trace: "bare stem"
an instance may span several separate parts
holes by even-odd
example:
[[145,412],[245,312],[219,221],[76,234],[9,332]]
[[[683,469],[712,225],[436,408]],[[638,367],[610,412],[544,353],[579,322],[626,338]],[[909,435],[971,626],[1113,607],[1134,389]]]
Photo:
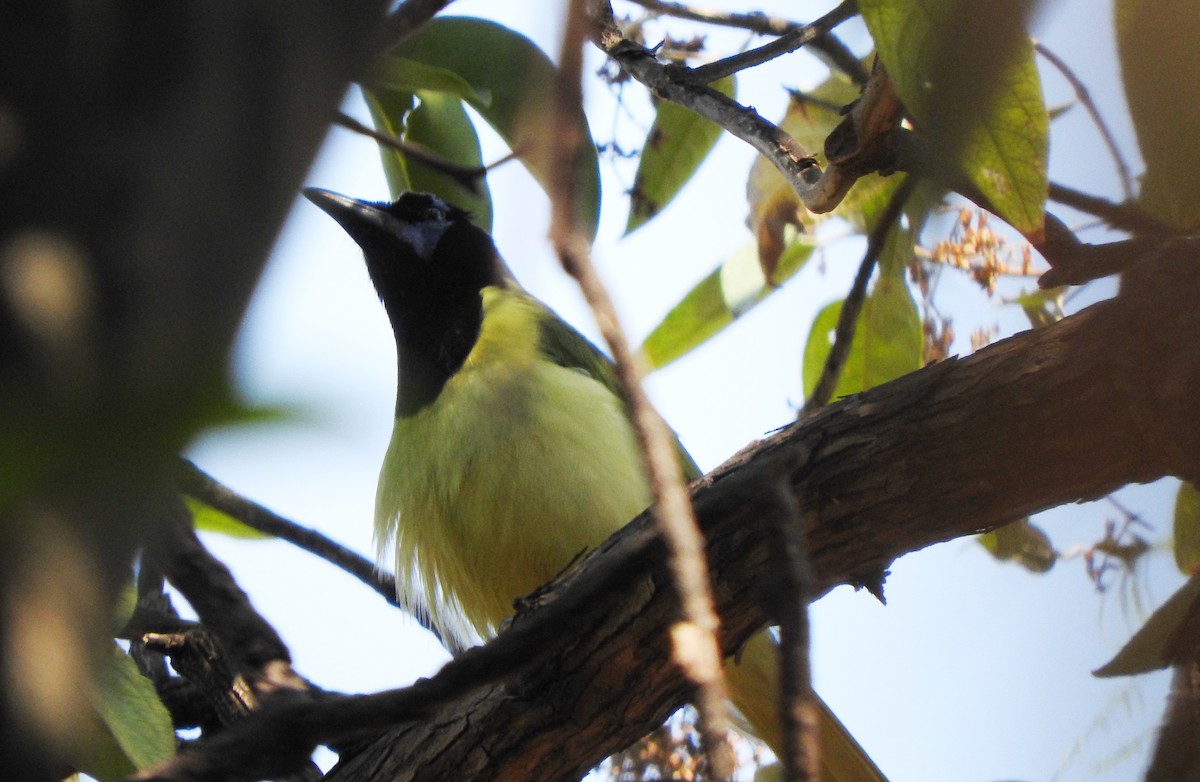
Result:
[[891,228],[896,222],[917,181],[916,177],[910,174],[897,188],[869,235],[867,248],[852,287],[843,304],[835,332],[834,343],[826,360],[820,379],[799,413],[801,419],[827,404],[830,400],[844,369],[856,331],[858,318],[866,297],[867,286]]
[[702,83],[709,83],[742,70],[759,65],[812,43],[857,12],[856,5],[852,0],[847,0],[822,17],[809,24],[793,28],[777,39],[761,46],[691,70],[691,76]]
[[[758,12],[740,13],[705,8],[664,0],[630,0],[654,13],[719,26],[743,29],[762,35],[784,36],[808,26],[802,23]],[[859,60],[842,41],[830,32],[823,32],[811,41],[811,45],[819,50],[833,63],[860,85],[866,82],[867,73]],[[850,1],[842,6],[853,6]]]
[[789,782],[808,782],[819,779],[820,757],[820,741],[817,712],[811,681],[809,605],[814,581],[808,556],[804,521],[798,504],[787,483],[787,474],[795,466],[789,458],[776,467],[778,476],[773,485],[773,493],[782,512],[773,517],[777,544],[774,548],[774,569],[779,582],[772,593],[773,617],[778,624],[780,636],[780,709],[783,747],[781,757]]
[[[371,561],[311,528],[304,527],[237,493],[212,477],[187,460],[182,460],[180,483],[184,492],[260,532],[289,542],[321,558],[348,573],[375,591],[394,607],[403,608],[398,599],[396,583],[393,576],[378,569]],[[414,615],[415,619],[445,645],[438,631],[420,615]]]
[[581,109],[582,48],[591,33],[587,0],[572,0],[569,8],[556,87],[557,104],[553,171],[564,172],[554,181],[551,237],[563,267],[578,283],[614,358],[617,373],[655,494],[656,523],[667,547],[670,567],[681,602],[683,619],[671,629],[673,658],[697,688],[696,705],[700,715],[701,736],[716,779],[731,779],[736,764],[727,737],[731,727],[718,637],[719,620],[714,607],[704,545],[687,492],[674,437],[652,405],[641,384],[641,376],[632,350],[618,320],[615,308],[592,262],[587,240],[575,222],[574,194],[568,172],[573,172],[577,147],[573,119]]
[[[480,182],[491,167],[471,166],[464,166],[450,160],[422,145],[404,140],[390,134],[380,132],[363,124],[346,114],[339,112],[334,119],[334,123],[354,132],[368,137],[387,147],[398,151],[415,161],[451,178],[459,184],[473,192],[478,193]],[[504,162],[508,157],[498,162]]]
[[1122,186],[1124,198],[1131,202],[1135,197],[1132,174],[1128,165],[1121,154],[1111,130],[1103,119],[1086,86],[1066,63],[1051,50],[1039,42],[1034,42],[1035,49],[1058,70],[1070,84],[1080,102],[1088,113],[1103,139],[1115,164]]

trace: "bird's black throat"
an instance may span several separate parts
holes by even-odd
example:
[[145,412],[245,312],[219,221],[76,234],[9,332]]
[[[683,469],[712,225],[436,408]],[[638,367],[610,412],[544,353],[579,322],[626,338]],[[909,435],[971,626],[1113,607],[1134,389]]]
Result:
[[396,407],[396,418],[413,416],[436,400],[449,379],[460,369],[473,348],[482,327],[482,296],[476,291],[455,302],[441,302],[435,307],[410,307],[396,317],[389,312],[396,338],[398,361],[398,389]]
[[[404,237],[396,236],[364,248],[368,270],[394,330],[398,353],[397,417],[412,416],[436,401],[449,379],[461,368],[479,336],[483,318],[482,289],[488,286],[505,284],[503,266],[490,235],[470,221],[468,214],[429,196],[408,193],[387,209],[404,225]],[[408,242],[416,234],[429,241]]]

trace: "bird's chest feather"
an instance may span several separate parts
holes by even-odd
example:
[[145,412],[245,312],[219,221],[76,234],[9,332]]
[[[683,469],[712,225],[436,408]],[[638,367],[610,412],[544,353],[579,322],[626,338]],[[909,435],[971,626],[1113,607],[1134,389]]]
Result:
[[[473,355],[446,385],[436,404],[396,423],[380,480],[376,520],[381,540],[395,534],[398,576],[413,584],[438,621],[449,611],[460,615],[476,630],[486,635],[512,612],[512,602],[553,577],[577,555],[612,534],[648,504],[649,492],[634,439],[621,404],[607,388],[581,372],[542,360],[532,351]],[[485,327],[480,346],[491,336]]]

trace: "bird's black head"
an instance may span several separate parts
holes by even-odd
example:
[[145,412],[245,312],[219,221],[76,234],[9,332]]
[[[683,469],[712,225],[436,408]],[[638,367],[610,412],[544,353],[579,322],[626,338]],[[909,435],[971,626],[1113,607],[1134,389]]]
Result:
[[333,217],[362,248],[369,273],[395,332],[400,358],[399,412],[412,412],[435,400],[444,384],[462,364],[476,341],[482,320],[482,288],[505,283],[504,268],[489,234],[471,223],[467,212],[427,193],[405,193],[392,203],[361,201],[316,188],[305,189],[304,196]]

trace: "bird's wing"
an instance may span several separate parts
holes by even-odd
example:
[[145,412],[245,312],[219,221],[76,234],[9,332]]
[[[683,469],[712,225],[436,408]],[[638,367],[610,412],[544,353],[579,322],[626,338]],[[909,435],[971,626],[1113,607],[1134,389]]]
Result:
[[[545,312],[540,325],[540,352],[549,360],[560,366],[580,371],[603,385],[618,398],[623,396],[612,361],[596,346],[564,320],[538,302]],[[690,481],[700,477],[703,473],[676,436],[675,444],[686,479]]]

